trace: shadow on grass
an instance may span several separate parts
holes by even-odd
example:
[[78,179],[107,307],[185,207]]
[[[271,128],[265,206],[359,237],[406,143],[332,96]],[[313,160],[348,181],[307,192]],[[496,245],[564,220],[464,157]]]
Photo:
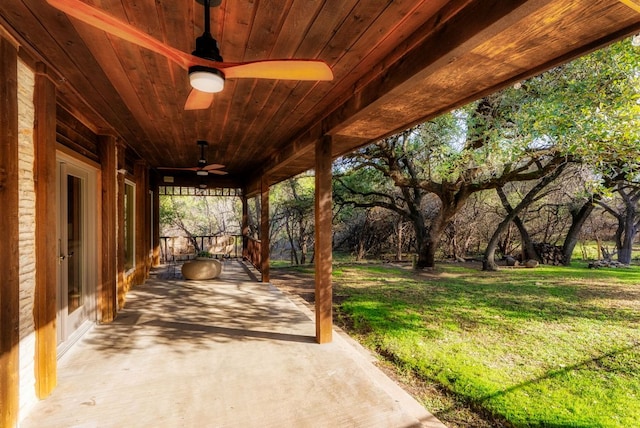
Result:
[[[605,353],[597,357],[591,358],[575,364],[567,366],[557,370],[550,370],[542,376],[514,385],[508,387],[496,392],[478,398],[474,400],[470,400],[465,397],[461,397],[453,392],[447,390],[447,393],[451,393],[466,404],[482,413],[487,413],[486,403],[496,398],[502,397],[518,390],[538,384],[544,381],[564,376],[571,372],[583,369],[587,369],[591,366],[607,366],[607,361],[614,358],[619,355],[632,351],[640,349],[640,342],[632,345]],[[581,424],[574,421],[565,423],[556,423],[548,421],[527,421],[526,426],[532,428],[541,428],[545,427],[566,428],[570,427],[585,428],[594,426],[593,424],[587,423]],[[437,417],[445,418],[448,413],[454,413],[458,410],[457,406],[451,406],[435,413]],[[497,418],[497,421],[503,422],[501,415],[496,415],[488,414],[488,418]],[[611,372],[615,372],[615,370],[607,370]]]
[[[640,343],[635,343],[632,345],[611,351],[594,358],[587,359],[577,363],[555,370],[550,370],[542,376],[511,386],[495,393],[489,394],[479,399],[480,403],[497,397],[503,396],[509,393],[517,390],[540,382],[549,379],[555,378],[576,370],[587,368],[594,365],[599,367],[607,365],[606,359],[607,360],[630,351],[640,349]],[[616,369],[609,369],[608,372],[616,372]]]
[[[409,345],[433,338],[446,337],[448,330],[467,331],[480,328],[497,331],[496,337],[503,335],[502,340],[518,339],[528,325],[534,325],[534,333],[553,335],[555,326],[559,326],[562,334],[576,334],[580,331],[615,329],[621,328],[625,331],[636,328],[640,320],[640,285],[640,270],[632,269],[621,272],[590,271],[577,268],[545,268],[515,272],[504,270],[497,273],[488,273],[466,268],[443,268],[438,271],[417,273],[410,270],[386,265],[370,266],[342,265],[334,279],[334,301],[337,313],[346,330],[363,334],[370,345],[388,360],[421,376],[412,366],[413,362],[402,361],[395,354],[395,341],[381,342],[391,337]],[[453,392],[456,397],[480,414],[487,415],[484,405],[520,390],[564,376],[578,370],[590,369],[601,372],[626,375],[638,368],[635,363],[621,364],[614,360],[629,352],[633,356],[640,352],[640,336],[630,346],[598,354],[595,347],[587,356],[600,355],[580,361],[585,355],[572,360],[580,362],[558,369],[550,370],[538,377],[512,386],[507,382],[498,385],[502,390],[472,400]],[[559,420],[523,424],[532,427],[582,427],[593,426],[576,420],[566,424]],[[313,285],[312,276],[299,275],[295,287],[290,287],[295,294],[308,293]],[[296,276],[291,271],[271,273],[289,285]],[[455,413],[457,409],[453,407],[437,412],[436,416],[447,419],[448,412]],[[494,421],[499,421],[501,416],[494,416]],[[460,336],[472,341],[471,336]]]
[[[497,273],[486,274],[469,270],[461,272],[454,277],[445,275],[431,274],[427,277],[416,275],[411,278],[406,277],[406,271],[387,267],[387,275],[381,278],[376,270],[372,275],[365,269],[357,269],[361,275],[356,279],[340,279],[341,284],[336,290],[356,300],[368,301],[371,305],[392,308],[396,306],[403,313],[409,308],[424,314],[431,314],[433,318],[457,319],[462,327],[470,329],[479,324],[501,324],[500,317],[527,320],[560,321],[570,318],[578,318],[612,322],[640,323],[640,312],[629,306],[640,300],[640,287],[616,284],[607,285],[582,282],[580,278],[567,280],[564,284],[561,275],[565,273],[560,267],[556,273],[545,278],[504,275]],[[620,304],[610,304],[605,301],[616,301]],[[634,277],[640,277],[636,271]]]

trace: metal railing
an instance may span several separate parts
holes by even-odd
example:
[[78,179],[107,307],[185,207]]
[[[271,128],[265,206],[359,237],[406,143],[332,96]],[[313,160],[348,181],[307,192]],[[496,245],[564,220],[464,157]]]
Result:
[[[191,237],[183,236],[160,236],[160,249],[161,263],[178,260],[186,260],[195,258],[200,251],[210,251],[214,257],[228,257],[239,258],[243,252],[243,237],[239,234],[224,234],[220,235],[196,235]],[[230,242],[222,248],[216,248],[216,243],[228,238]]]
[[[261,270],[261,241],[256,239],[238,234],[226,234],[222,235],[198,235],[190,237],[184,236],[160,236],[160,259],[161,263],[167,263],[173,261],[183,261],[195,258],[200,251],[207,251],[211,252],[214,257],[231,257],[236,259],[241,257],[253,264],[256,269]],[[231,241],[229,247],[223,251],[209,251],[213,243],[229,237]]]
[[244,245],[243,258],[253,264],[254,267],[260,271],[261,269],[261,241],[250,237],[244,237],[246,244]]

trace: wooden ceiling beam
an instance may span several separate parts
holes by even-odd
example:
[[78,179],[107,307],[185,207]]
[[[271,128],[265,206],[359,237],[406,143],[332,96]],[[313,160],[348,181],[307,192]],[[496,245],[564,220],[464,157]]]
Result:
[[[358,113],[376,108],[377,103],[387,99],[400,96],[413,87],[420,76],[445,65],[506,28],[534,11],[548,4],[552,0],[519,0],[506,4],[502,0],[480,1],[476,0],[470,4],[468,0],[463,0],[462,3],[455,2],[442,12],[434,15],[422,27],[423,34],[421,43],[416,43],[403,58],[394,58],[395,62],[368,83],[359,88],[350,98],[318,124],[272,155],[261,173],[268,173],[275,177],[274,172],[310,152],[315,147],[315,143],[326,134],[339,135],[341,130],[355,120]],[[363,145],[371,140],[361,140]],[[311,158],[309,169],[314,164]],[[444,23],[442,18],[448,18]]]
[[440,14],[433,17],[426,24],[426,28],[433,27],[434,31],[402,58],[386,68],[384,72],[358,91],[330,117],[328,125],[330,134],[338,134],[357,119],[356,114],[375,109],[388,100],[398,97],[416,88],[424,77],[441,68],[446,67],[478,46],[523,19],[552,2],[552,0],[521,0],[509,2],[498,0],[476,0],[453,16],[447,21],[439,25]]
[[[213,11],[212,28],[224,58],[230,62],[272,57],[315,58],[327,61],[336,75],[333,82],[293,82],[229,78],[224,91],[215,95],[211,109],[185,112],[182,107],[190,89],[187,74],[164,58],[89,27],[48,6],[43,0],[3,0],[0,4],[0,20],[8,22],[11,32],[16,31],[36,58],[59,70],[58,92],[61,105],[97,133],[114,135],[153,166],[191,166],[197,157],[194,142],[201,139],[209,141],[208,159],[225,165],[231,176],[247,184],[263,171],[278,181],[313,167],[312,146],[327,133],[333,137],[333,157],[447,111],[502,86],[587,51],[590,43],[597,48],[608,36],[615,38],[640,22],[640,17],[618,0],[395,0],[391,3],[350,0],[335,3],[318,0],[282,0],[276,7],[254,2],[225,3]],[[136,4],[109,0],[89,3],[183,52],[189,52],[202,30],[202,7],[196,3],[141,1]]]
[[[636,19],[634,23],[592,41],[578,45],[573,49],[541,63],[534,64],[523,72],[514,67],[510,75],[496,76],[493,82],[485,81],[486,85],[476,90],[470,90],[462,97],[456,96],[452,102],[440,105],[432,111],[419,115],[402,123],[395,120],[382,124],[383,131],[375,134],[354,134],[349,127],[362,118],[383,121],[385,108],[412,91],[433,73],[455,68],[456,63],[475,49],[509,28],[553,3],[549,0],[520,1],[507,4],[496,0],[491,3],[476,1],[446,22],[438,26],[436,22],[441,16],[434,16],[431,23],[425,23],[433,26],[434,31],[413,47],[408,54],[390,66],[367,84],[361,87],[346,101],[317,124],[272,155],[264,170],[276,181],[281,175],[277,172],[285,170],[290,176],[314,167],[312,159],[305,158],[320,138],[326,134],[333,135],[335,140],[334,158],[366,144],[436,116],[501,89],[506,85],[532,76],[613,42],[640,30],[640,20]],[[612,2],[600,1],[599,7],[603,9],[618,7]],[[349,144],[339,144],[340,139],[350,139]],[[295,162],[297,170],[290,168]]]
[[[21,42],[21,51],[25,50],[30,57],[47,65],[55,80],[59,102],[92,129],[105,133],[121,135],[126,141],[138,141],[144,133],[138,122],[133,119],[119,97],[111,97],[116,91],[107,78],[103,70],[96,61],[66,16],[40,1],[32,0],[0,2],[0,12],[1,24],[16,38]],[[13,26],[10,22],[20,22],[19,27]],[[56,34],[56,38],[52,38],[51,34]]]
[[[582,1],[583,5],[549,1],[529,2],[475,37],[448,52],[401,84],[389,89],[385,87],[385,79],[392,81],[403,75],[401,64],[399,73],[394,73],[394,64],[378,81],[373,82],[341,107],[344,111],[338,113],[338,119],[326,125],[332,135],[339,135],[366,138],[373,141],[425,121],[499,90],[508,85],[535,75],[595,50],[636,32],[640,27],[640,15],[630,15],[618,1],[601,0],[592,2]],[[617,21],[616,25],[627,25],[615,31],[601,23],[602,27],[592,30],[591,34],[575,30],[570,24],[581,17],[586,3],[590,3],[590,14],[585,22],[606,16],[606,20]],[[421,60],[419,54],[400,61],[406,64]],[[449,36],[445,32],[443,36],[431,41],[435,47]],[[451,27],[464,28],[465,20],[461,20]],[[546,24],[538,27],[535,23],[547,20]],[[555,34],[556,28],[565,29]]]

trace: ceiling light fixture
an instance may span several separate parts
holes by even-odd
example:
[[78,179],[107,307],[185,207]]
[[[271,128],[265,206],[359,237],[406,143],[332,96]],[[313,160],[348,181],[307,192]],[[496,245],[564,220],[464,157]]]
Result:
[[216,93],[223,90],[225,81],[224,73],[217,69],[203,66],[193,66],[189,68],[189,77],[191,86],[198,91],[210,93]]
[[208,176],[208,171],[206,170],[197,170],[196,173],[199,176]]

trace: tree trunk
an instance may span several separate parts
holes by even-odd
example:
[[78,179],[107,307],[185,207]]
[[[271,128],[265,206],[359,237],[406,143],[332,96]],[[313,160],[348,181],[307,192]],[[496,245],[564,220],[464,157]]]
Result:
[[[572,222],[562,247],[562,262],[565,267],[570,265],[574,249],[577,244],[580,231],[593,210],[595,206],[592,200],[587,200],[579,210],[571,210]],[[599,195],[594,195],[592,199],[599,199]]]
[[[545,187],[559,176],[567,164],[560,164],[555,170],[542,178],[524,197],[518,205],[509,212],[505,218],[499,225],[494,232],[486,248],[483,260],[483,270],[490,271],[497,270],[497,265],[495,261],[495,252],[500,234],[506,229],[509,224],[522,210],[533,202],[537,194]],[[499,187],[495,189],[501,198],[505,196],[501,188]]]
[[418,250],[418,259],[416,263],[416,269],[434,268],[435,264],[435,255],[438,244],[434,245],[430,238],[427,238],[422,246]]
[[525,261],[530,259],[534,259],[541,262],[541,258],[535,249],[533,242],[529,233],[519,216],[516,216],[513,221],[519,231],[521,237],[522,247],[522,260]]
[[456,208],[447,207],[446,213],[442,208],[439,212],[437,217],[432,220],[431,225],[428,229],[424,227],[423,228],[425,235],[422,241],[423,243],[418,255],[418,261],[416,265],[417,269],[433,268],[435,265],[435,255],[442,236],[443,231],[457,210]]
[[509,214],[499,225],[494,232],[488,243],[484,253],[483,262],[483,271],[497,271],[498,267],[495,261],[495,254],[499,241],[500,235],[507,226],[511,221],[512,219]]
[[423,225],[419,225],[414,222],[415,235],[416,241],[416,245],[417,259],[416,263],[414,267],[417,269],[421,269],[428,266],[427,245],[428,240],[426,227]]
[[632,254],[632,246],[640,226],[640,222],[636,222],[638,215],[638,202],[640,199],[640,188],[636,185],[623,182],[616,183],[616,192],[621,196],[624,203],[624,208],[622,212],[617,211],[601,201],[597,201],[604,209],[617,219],[618,224],[615,236],[619,263],[628,264],[631,262]]
[[297,253],[295,246],[295,243],[291,229],[288,218],[285,218],[285,229],[288,237],[290,248],[291,256],[294,261],[295,261],[295,265],[299,265],[299,261]]
[[360,261],[364,259],[365,253],[364,247],[364,243],[362,239],[359,239],[357,246],[356,255],[356,261]]
[[[513,222],[517,227],[521,237],[522,255],[522,260],[525,261],[529,259],[534,259],[541,262],[541,258],[536,251],[530,236],[524,224],[518,215],[513,218]],[[497,188],[496,191],[498,194],[503,206],[508,214],[513,210],[502,188]]]
[[396,234],[397,238],[396,255],[396,260],[401,262],[402,258],[402,248],[403,230],[403,226],[402,219],[399,219],[396,226],[397,228]]
[[627,214],[624,218],[624,231],[618,247],[618,262],[625,264],[631,264],[633,243],[637,234],[637,228],[635,224],[635,210],[632,211],[630,208],[627,208]]
[[506,226],[506,230],[504,234],[504,239],[500,240],[496,243],[496,250],[498,250],[504,254],[506,254],[507,253],[510,246],[511,238],[511,232],[512,228],[510,224]]
[[424,223],[425,223],[424,219],[420,216],[417,216],[411,220],[414,225],[418,258],[415,267],[417,269],[432,268],[435,264],[435,245],[433,244],[434,234],[438,232],[434,231],[437,220],[432,221],[431,227],[427,228]]
[[301,252],[300,261],[302,265],[306,264],[307,256],[308,253],[307,240],[306,238],[302,238],[301,241]]
[[298,222],[298,229],[299,235],[298,237],[301,256],[300,254],[300,261],[302,265],[306,264],[308,251],[308,246],[307,248],[308,240],[306,230],[304,222],[304,218],[301,213]]

